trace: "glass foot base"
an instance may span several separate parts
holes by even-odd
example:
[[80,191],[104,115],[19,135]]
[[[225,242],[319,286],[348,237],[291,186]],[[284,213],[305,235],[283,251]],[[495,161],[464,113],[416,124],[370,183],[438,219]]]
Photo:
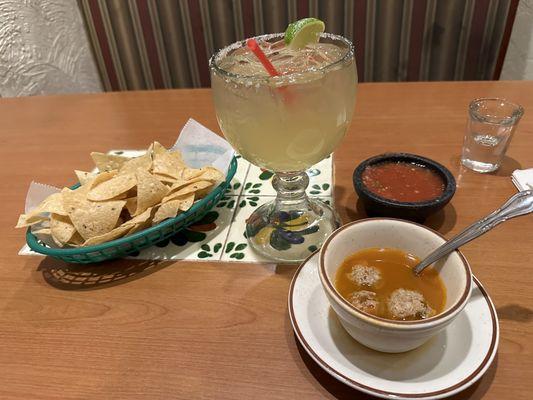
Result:
[[462,165],[476,172],[481,173],[488,173],[493,172],[499,169],[500,165],[496,164],[478,161],[465,158],[462,158],[461,161]]
[[302,210],[279,210],[276,206],[276,200],[266,203],[254,211],[247,221],[246,233],[250,246],[261,255],[277,261],[288,262],[301,262],[322,245],[325,240],[340,224],[339,218],[331,207],[322,201],[315,199],[308,199],[306,208]]

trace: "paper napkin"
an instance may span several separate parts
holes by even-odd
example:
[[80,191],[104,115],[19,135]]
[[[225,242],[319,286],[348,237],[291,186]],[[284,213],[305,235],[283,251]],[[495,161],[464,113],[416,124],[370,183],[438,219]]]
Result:
[[533,167],[528,169],[520,170],[516,170],[512,173],[511,178],[513,182],[519,191],[529,190],[533,189]]

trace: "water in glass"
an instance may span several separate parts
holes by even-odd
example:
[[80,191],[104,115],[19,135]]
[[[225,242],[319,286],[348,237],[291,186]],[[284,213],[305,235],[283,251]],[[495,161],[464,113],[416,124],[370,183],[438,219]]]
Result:
[[497,170],[500,166],[504,156],[512,138],[514,131],[523,112],[522,107],[514,104],[502,99],[478,99],[471,102],[469,109],[469,117],[462,152],[461,162],[465,166],[475,171],[485,173]]

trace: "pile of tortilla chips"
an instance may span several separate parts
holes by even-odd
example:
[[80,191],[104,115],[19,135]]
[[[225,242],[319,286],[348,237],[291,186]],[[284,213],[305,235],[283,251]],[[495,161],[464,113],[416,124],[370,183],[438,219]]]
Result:
[[40,237],[49,236],[58,247],[72,247],[96,245],[129,235],[173,217],[189,209],[195,201],[203,197],[220,182],[224,179],[224,175],[216,168],[210,167],[195,169],[185,165],[178,151],[169,151],[158,142],[154,142],[143,156],[134,158],[98,153],[90,153],[99,171],[95,173],[75,171],[81,186],[74,190],[65,187],[60,193],[52,194],[28,214],[21,214],[16,228],[28,227],[34,225],[33,232]]

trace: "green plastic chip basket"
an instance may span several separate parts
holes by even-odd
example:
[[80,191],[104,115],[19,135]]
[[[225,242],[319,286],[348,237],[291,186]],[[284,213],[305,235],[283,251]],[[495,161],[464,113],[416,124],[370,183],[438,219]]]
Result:
[[[201,219],[211,209],[215,206],[224,195],[237,169],[237,160],[233,157],[225,180],[204,198],[194,203],[189,210],[171,219],[166,220],[154,226],[125,237],[110,241],[99,245],[66,249],[49,247],[43,243],[28,229],[26,235],[26,242],[33,251],[71,263],[80,263],[84,264],[93,263],[124,257],[160,242],[172,236],[181,230]],[[80,187],[78,183],[70,188]]]

